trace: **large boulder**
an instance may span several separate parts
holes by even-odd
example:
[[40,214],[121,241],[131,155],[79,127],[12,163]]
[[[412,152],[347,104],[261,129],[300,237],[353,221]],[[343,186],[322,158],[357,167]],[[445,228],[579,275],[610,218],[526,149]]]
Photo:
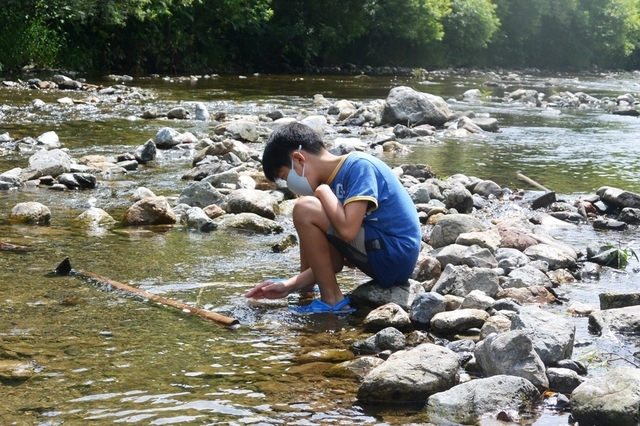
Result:
[[624,367],[619,367],[609,371],[603,376],[589,379],[577,387],[572,394],[571,403],[571,414],[581,425],[600,425],[637,426],[640,414],[640,369]]
[[605,330],[609,330],[626,333],[637,333],[640,329],[640,307],[639,305],[603,310],[592,313],[589,317],[589,327],[596,332],[601,332]]
[[10,213],[9,219],[13,222],[41,225],[46,225],[50,223],[51,219],[51,212],[49,208],[42,204],[37,202],[24,202],[18,204],[13,207]]
[[227,213],[240,213],[247,212],[254,213],[269,219],[274,219],[279,212],[279,208],[277,200],[271,195],[265,191],[250,189],[240,189],[231,193],[227,200],[226,209]]
[[457,238],[462,234],[486,229],[485,227],[479,219],[465,214],[451,214],[443,217],[434,227],[431,233],[431,245],[435,248],[437,248],[456,243]]
[[616,188],[605,186],[598,189],[596,193],[603,202],[618,207],[623,207],[640,208],[640,194],[633,193]]
[[428,124],[436,126],[443,126],[449,119],[451,113],[447,104],[441,97],[426,93],[419,92],[407,86],[399,86],[392,89],[387,97],[382,116],[381,124],[402,124],[408,126],[412,126],[424,124]]
[[516,414],[533,405],[540,395],[535,386],[529,381],[524,378],[506,375],[497,375],[492,377],[473,380],[458,385],[446,391],[434,394],[428,399],[425,410],[429,417],[430,421],[439,424],[449,423],[462,424],[475,424],[482,418],[494,418],[501,411]]
[[459,382],[460,357],[449,349],[429,343],[424,343],[410,350],[397,352],[393,354],[382,364],[365,376],[364,380],[357,393],[357,398],[366,403],[396,403],[404,404],[409,403],[424,402],[433,394],[449,389]]
[[54,149],[49,151],[42,149],[31,156],[28,161],[28,167],[21,174],[22,180],[27,180],[24,176],[28,176],[28,179],[32,179],[49,175],[55,177],[59,176],[61,174],[70,172],[71,170],[72,159],[67,153],[59,149]]

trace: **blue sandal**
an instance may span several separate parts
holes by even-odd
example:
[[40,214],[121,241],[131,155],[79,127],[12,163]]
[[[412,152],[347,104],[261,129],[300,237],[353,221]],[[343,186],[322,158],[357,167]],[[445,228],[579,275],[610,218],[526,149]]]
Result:
[[309,305],[301,306],[290,306],[289,309],[295,313],[300,314],[329,313],[338,314],[348,314],[356,311],[354,307],[344,308],[351,303],[347,296],[343,300],[332,306],[318,299],[314,299]]

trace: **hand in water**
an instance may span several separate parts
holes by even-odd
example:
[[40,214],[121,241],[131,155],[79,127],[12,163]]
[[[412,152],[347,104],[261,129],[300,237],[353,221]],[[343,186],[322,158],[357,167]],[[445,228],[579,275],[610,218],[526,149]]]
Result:
[[258,299],[262,298],[269,299],[278,299],[286,297],[290,292],[282,280],[266,280],[256,286],[245,294],[245,297],[250,298]]

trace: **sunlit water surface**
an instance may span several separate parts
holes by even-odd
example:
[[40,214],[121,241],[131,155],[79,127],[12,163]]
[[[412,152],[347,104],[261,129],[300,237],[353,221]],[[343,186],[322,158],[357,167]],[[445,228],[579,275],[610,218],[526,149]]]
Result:
[[[21,425],[140,424],[258,424],[401,424],[426,422],[420,407],[365,407],[356,401],[357,381],[322,376],[323,364],[300,365],[294,357],[314,349],[344,348],[364,335],[359,327],[364,312],[348,318],[291,316],[286,304],[299,302],[296,298],[268,303],[249,302],[242,296],[256,281],[295,274],[298,261],[296,249],[276,254],[271,248],[283,235],[263,236],[235,231],[200,233],[179,226],[155,228],[83,228],[75,222],[77,215],[93,205],[102,208],[119,221],[131,202],[130,195],[142,185],[161,195],[177,195],[187,183],[179,178],[191,165],[190,152],[164,151],[154,165],[100,183],[95,190],[58,193],[42,188],[0,193],[0,241],[25,246],[25,250],[0,252],[0,361],[28,362],[35,373],[28,381],[0,378],[3,398],[0,423]],[[435,137],[431,142],[406,141],[413,153],[402,155],[377,153],[390,164],[428,163],[441,178],[460,173],[493,180],[505,187],[534,189],[515,178],[519,171],[571,200],[607,185],[640,192],[640,145],[637,140],[640,119],[609,114],[601,108],[550,114],[543,109],[504,103],[501,99],[505,91],[531,87],[548,95],[565,90],[585,92],[597,97],[636,93],[640,79],[634,74],[607,76],[528,76],[501,89],[484,88],[485,77],[451,76],[421,82],[412,78],[311,76],[227,76],[193,83],[140,78],[131,83],[145,95],[136,101],[118,102],[114,100],[66,107],[55,104],[59,97],[85,98],[83,93],[20,91],[0,88],[0,131],[18,139],[54,130],[74,158],[89,154],[112,155],[132,151],[166,125],[201,136],[213,133],[213,123],[135,119],[151,105],[163,111],[179,104],[192,109],[192,102],[204,102],[211,112],[224,111],[228,114],[263,114],[276,108],[297,117],[317,112],[312,97],[320,93],[330,100],[347,99],[361,103],[386,97],[391,86],[406,85],[445,97],[453,110],[486,113],[498,119],[502,131],[464,138]],[[77,271],[87,271],[239,319],[241,327],[227,328],[178,310],[153,304],[78,276],[54,277],[50,273],[67,255]],[[613,365],[630,365],[638,339],[614,335],[594,336],[587,331],[587,318],[571,318],[577,328],[575,357],[589,364],[593,376]],[[633,261],[625,271],[606,270],[600,280],[563,285],[556,290],[568,301],[551,309],[563,316],[573,300],[598,306],[598,293],[609,290],[637,291],[637,262]],[[597,233],[588,225],[554,231],[559,238],[583,252],[591,241],[631,244],[638,234],[635,227],[622,233]],[[53,218],[50,227],[13,225],[7,221],[11,207],[22,201],[38,201],[50,207]],[[521,420],[523,424],[550,425],[568,424],[568,414],[546,410],[542,405]],[[4,151],[0,157],[0,171],[26,166],[30,152]],[[348,269],[339,278],[347,292],[366,280],[365,276]],[[462,92],[478,88],[491,98],[472,104],[462,102]],[[48,103],[42,111],[30,106],[36,97]],[[288,233],[294,232],[289,216],[280,219]],[[517,212],[519,206],[507,206],[504,214]],[[90,83],[115,84],[88,77]],[[556,85],[544,84],[552,77]],[[328,133],[328,141],[339,135]]]

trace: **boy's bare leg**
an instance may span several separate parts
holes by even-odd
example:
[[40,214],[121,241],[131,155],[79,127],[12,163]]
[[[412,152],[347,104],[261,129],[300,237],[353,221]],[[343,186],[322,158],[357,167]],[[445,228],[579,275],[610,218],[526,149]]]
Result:
[[293,213],[293,219],[300,241],[301,274],[299,278],[307,278],[310,267],[313,279],[306,288],[317,282],[321,293],[321,300],[333,306],[344,298],[337,282],[335,274],[341,270],[343,265],[343,257],[329,242],[326,236],[330,223],[320,201],[314,197],[303,197],[296,203]]

